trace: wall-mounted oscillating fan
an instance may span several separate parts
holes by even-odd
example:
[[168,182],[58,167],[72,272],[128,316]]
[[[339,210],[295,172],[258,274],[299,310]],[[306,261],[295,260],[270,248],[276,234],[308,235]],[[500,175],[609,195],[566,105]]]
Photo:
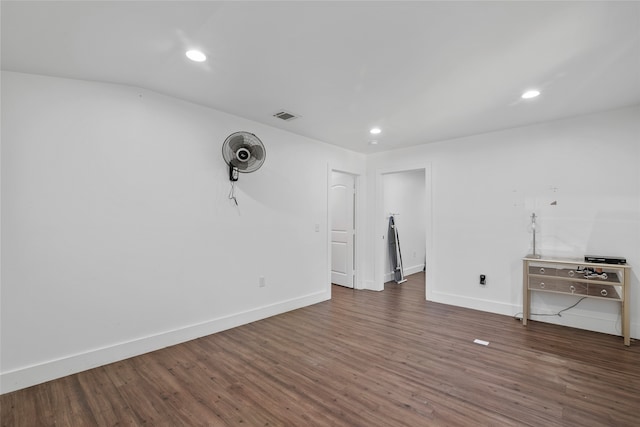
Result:
[[264,163],[266,156],[266,151],[263,143],[257,136],[249,132],[243,131],[232,133],[227,137],[223,144],[222,149],[223,158],[229,166],[229,177],[230,181],[237,181],[240,173],[250,173],[259,169]]

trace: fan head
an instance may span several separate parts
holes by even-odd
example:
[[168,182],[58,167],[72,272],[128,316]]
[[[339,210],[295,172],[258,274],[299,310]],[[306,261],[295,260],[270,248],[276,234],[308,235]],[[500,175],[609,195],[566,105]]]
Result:
[[266,157],[266,151],[264,145],[258,137],[250,132],[240,131],[232,134],[227,137],[223,144],[222,151],[223,157],[225,161],[231,168],[235,168],[238,172],[247,173],[254,172],[262,166]]

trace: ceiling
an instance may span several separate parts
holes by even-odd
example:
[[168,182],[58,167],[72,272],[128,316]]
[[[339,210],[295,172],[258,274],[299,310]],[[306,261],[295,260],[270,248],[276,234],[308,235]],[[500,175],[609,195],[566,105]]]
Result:
[[[5,70],[131,85],[173,96],[363,153],[388,150],[640,104],[640,2],[473,2],[327,1],[315,2],[113,1],[37,2],[1,1],[1,69]],[[191,62],[184,54],[189,48],[199,48],[209,57],[205,63]],[[301,117],[285,122],[272,116],[283,109]],[[532,87],[542,91],[536,99],[522,100],[521,94]],[[368,130],[376,125],[383,131],[374,138]]]

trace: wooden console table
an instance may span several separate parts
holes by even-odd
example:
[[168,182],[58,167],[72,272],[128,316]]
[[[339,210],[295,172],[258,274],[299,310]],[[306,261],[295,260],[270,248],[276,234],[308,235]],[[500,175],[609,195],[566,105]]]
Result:
[[[626,264],[614,264],[592,263],[574,259],[545,258],[525,257],[523,261],[523,311],[522,324],[526,326],[530,313],[531,291],[567,294],[585,297],[619,301],[621,305],[621,321],[622,335],[626,346],[630,345],[630,266]],[[589,270],[592,274],[586,274]]]

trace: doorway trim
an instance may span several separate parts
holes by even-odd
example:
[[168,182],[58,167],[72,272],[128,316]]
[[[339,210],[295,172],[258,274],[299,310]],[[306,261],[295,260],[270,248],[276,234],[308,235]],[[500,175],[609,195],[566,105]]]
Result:
[[354,271],[353,290],[363,289],[362,280],[362,276],[363,269],[361,257],[363,240],[360,236],[363,236],[361,213],[361,207],[363,204],[361,187],[362,177],[360,173],[342,168],[339,168],[329,164],[327,168],[327,183],[326,187],[327,191],[326,210],[327,208],[326,228],[327,240],[326,238],[327,258],[327,277],[326,281],[328,294],[331,295],[332,284],[331,279],[332,261],[331,238],[331,195],[332,173],[337,172],[347,174],[353,176],[355,196],[354,201],[354,227],[355,231],[354,238],[354,256],[353,265]]
[[423,170],[425,179],[425,199],[426,203],[425,236],[425,282],[426,300],[432,300],[431,293],[426,283],[435,282],[436,270],[434,252],[435,244],[433,230],[432,169],[431,162],[395,168],[376,169],[375,174],[375,212],[373,217],[374,223],[374,258],[373,263],[374,267],[373,290],[384,291],[384,269],[387,244],[386,237],[388,217],[384,209],[383,176],[389,174]]

